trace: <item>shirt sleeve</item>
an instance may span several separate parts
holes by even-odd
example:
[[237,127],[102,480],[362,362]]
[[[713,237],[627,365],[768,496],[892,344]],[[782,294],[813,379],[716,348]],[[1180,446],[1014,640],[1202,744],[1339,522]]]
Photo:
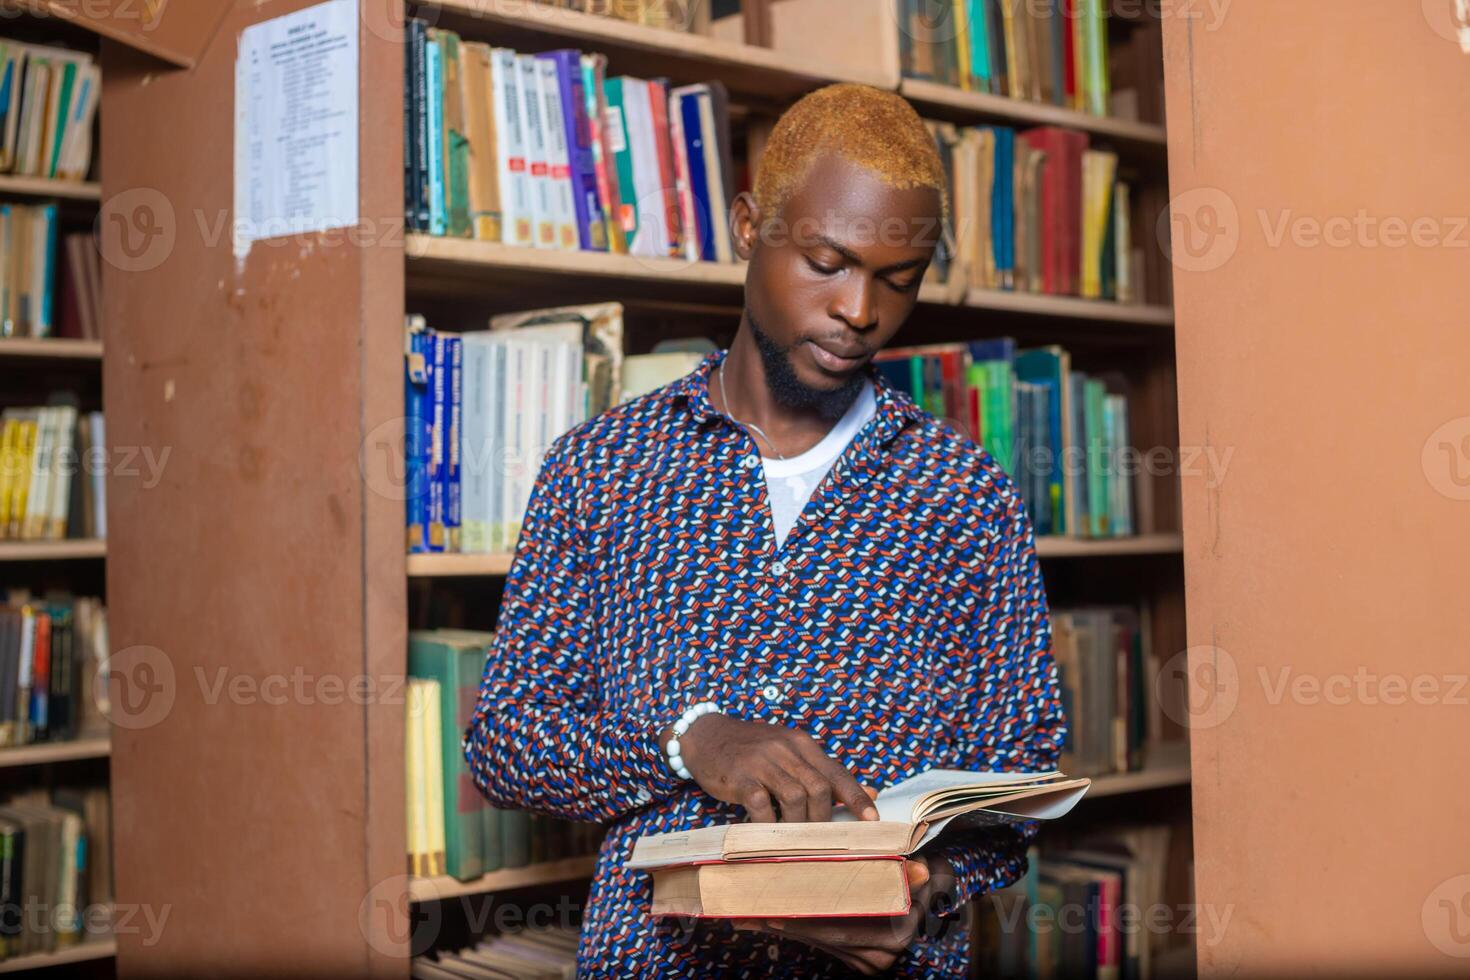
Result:
[[[960,688],[956,734],[946,766],[968,770],[1033,771],[1055,769],[1066,733],[1057,675],[1051,652],[1051,627],[1044,587],[1034,547],[1033,529],[1019,496],[1014,496],[985,559],[989,573],[979,583],[984,591],[975,611],[974,642]],[[948,859],[957,874],[956,905],[1011,884],[1025,874],[1027,849],[1039,826],[1034,822],[959,832],[935,853]]]
[[592,631],[593,607],[586,541],[575,514],[576,468],[563,438],[549,453],[534,487],[502,598],[497,629],[489,649],[476,708],[462,743],[473,780],[489,801],[499,807],[530,810],[575,820],[608,821],[676,792],[682,784],[669,768],[656,736],[661,727],[655,719],[633,718],[608,708],[602,693]]

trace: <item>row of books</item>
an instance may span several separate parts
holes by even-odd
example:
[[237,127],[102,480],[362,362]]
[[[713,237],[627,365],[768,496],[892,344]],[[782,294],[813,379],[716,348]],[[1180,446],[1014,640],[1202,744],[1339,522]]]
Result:
[[493,871],[594,853],[600,842],[600,827],[491,807],[473,785],[460,741],[470,724],[491,634],[472,631],[442,629],[411,632],[408,657],[409,695],[407,718],[407,807],[410,873],[426,876],[447,874],[466,881]]
[[96,458],[105,452],[105,430],[102,412],[82,412],[72,404],[6,408],[0,418],[0,540],[59,540],[67,538],[105,538],[106,499],[105,462]]
[[663,81],[605,76],[606,57],[567,49],[531,54],[461,40],[454,32],[410,21],[405,82],[405,213],[410,230],[546,249],[574,249],[710,261],[733,261],[725,225],[734,182],[727,95],[719,82],[669,89]]
[[0,958],[51,952],[77,944],[99,928],[98,910],[107,908],[113,902],[110,797],[105,787],[58,787],[50,791],[38,790],[13,796],[0,809]]
[[94,121],[101,93],[100,70],[88,53],[0,39],[0,172],[71,181],[84,181],[91,167]]
[[438,950],[431,956],[416,957],[412,962],[411,975],[415,980],[508,980],[572,980],[577,975],[576,956],[581,934],[577,928],[563,925],[532,927],[484,937],[469,946],[456,950]]
[[916,403],[981,443],[1013,479],[1025,502],[1036,534],[1092,538],[1127,536],[1135,533],[1133,476],[1121,453],[1130,443],[1128,402],[1122,378],[1111,375],[1094,377],[1072,369],[1070,353],[1057,345],[1020,351],[1012,338],[898,348],[881,351],[874,362],[887,381],[911,395]]
[[490,330],[455,335],[431,329],[421,315],[408,317],[405,347],[405,457],[407,545],[409,552],[503,553],[512,550],[542,461],[553,441],[578,423],[612,406],[619,396],[623,340],[623,308],[615,303],[506,314],[490,319]]
[[1062,769],[1085,777],[1142,769],[1146,749],[1164,736],[1156,712],[1159,704],[1152,690],[1152,652],[1139,611],[1128,607],[1104,606],[1056,609],[1052,613],[1052,647],[1068,729],[1061,762]]
[[1159,958],[1178,926],[1166,888],[1171,829],[1163,825],[1144,825],[1103,832],[1073,850],[1031,849],[1026,873],[1020,881],[977,902],[979,939],[974,945],[980,975],[1017,980],[1147,980],[1160,974]]
[[108,631],[105,609],[99,599],[61,595],[34,596],[23,590],[12,590],[0,606],[0,747],[72,740],[83,734],[98,734],[106,731],[105,702],[100,704],[93,697],[93,678],[108,653]]
[[954,249],[940,258],[938,271],[948,282],[965,286],[1132,302],[1144,293],[1137,287],[1132,237],[1131,186],[1116,179],[1119,158],[1112,152],[1091,149],[1085,133],[1046,126],[1021,132],[1008,127],[956,127],[950,124],[930,123],[949,175]]
[[900,62],[903,75],[955,86],[961,89],[1056,105],[1101,116],[1109,113],[1110,76],[1107,14],[1104,0],[895,0],[900,29]]

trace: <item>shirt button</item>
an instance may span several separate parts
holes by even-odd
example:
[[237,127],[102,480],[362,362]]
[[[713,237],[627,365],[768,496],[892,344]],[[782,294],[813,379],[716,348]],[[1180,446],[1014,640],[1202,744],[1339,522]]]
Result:
[[781,693],[780,688],[774,684],[766,684],[762,690],[762,694],[765,699],[773,702],[779,700]]
[[648,790],[645,788],[640,788],[636,795],[636,799],[639,804],[646,804],[651,801],[652,797]]
[[786,565],[783,561],[777,560],[770,565],[770,571],[773,575],[780,576],[785,576],[788,570]]
[[747,455],[741,459],[740,464],[744,469],[753,469],[760,465],[759,456],[753,455]]

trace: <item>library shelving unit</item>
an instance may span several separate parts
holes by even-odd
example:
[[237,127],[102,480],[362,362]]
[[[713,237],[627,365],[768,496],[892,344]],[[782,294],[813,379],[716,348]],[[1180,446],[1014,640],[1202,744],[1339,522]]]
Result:
[[[495,872],[471,883],[406,875],[402,682],[408,633],[447,598],[466,612],[464,626],[488,626],[509,555],[404,555],[403,503],[392,455],[402,447],[402,321],[418,311],[446,330],[485,324],[492,313],[589,300],[622,300],[640,345],[639,318],[660,327],[680,318],[727,340],[739,316],[742,268],[569,252],[547,253],[402,233],[403,28],[406,11],[472,39],[533,51],[568,46],[607,53],[610,72],[725,83],[737,110],[772,118],[798,95],[831,81],[860,81],[909,92],[924,111],[952,121],[1071,124],[1121,148],[1140,179],[1164,181],[1161,130],[1002,100],[959,99],[900,81],[892,22],[880,0],[844,3],[833,33],[873,29],[856,66],[801,54],[789,20],[769,48],[657,29],[529,2],[361,0],[358,78],[359,236],[297,236],[257,244],[241,257],[205,227],[233,206],[235,38],[248,26],[311,5],[289,0],[268,6],[228,5],[186,71],[160,71],[143,53],[105,45],[103,200],[143,187],[167,201],[175,218],[166,258],[150,268],[105,267],[105,396],[112,441],[173,451],[159,486],[110,488],[108,579],[113,647],[142,649],[173,678],[169,710],[155,724],[114,731],[112,761],[116,821],[129,835],[116,857],[118,901],[171,904],[169,927],[156,945],[119,935],[118,962],[132,974],[283,968],[406,977],[427,902],[552,885],[586,887],[590,858]],[[1130,305],[972,289],[959,298],[930,282],[912,326],[914,342],[1007,335],[1068,344],[1088,370],[1120,371],[1133,387],[1136,444],[1176,448],[1172,311],[1166,302]],[[1177,478],[1166,473],[1139,480],[1139,538],[1042,541],[1038,547],[1054,600],[1068,604],[1147,602],[1155,649],[1183,649],[1183,585]],[[1143,793],[1167,820],[1188,828],[1188,764],[1177,763],[1099,780],[1097,795],[1117,802]],[[211,694],[195,677],[264,678],[363,678],[374,697],[330,700],[311,688],[280,703]]]

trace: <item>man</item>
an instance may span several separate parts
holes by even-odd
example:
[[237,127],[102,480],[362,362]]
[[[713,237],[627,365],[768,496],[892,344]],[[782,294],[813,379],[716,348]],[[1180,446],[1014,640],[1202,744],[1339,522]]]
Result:
[[649,878],[622,865],[639,835],[742,820],[826,821],[839,804],[873,820],[868,793],[932,768],[1027,770],[1054,767],[1062,730],[1045,599],[1023,503],[996,461],[881,380],[869,363],[911,314],[944,215],[944,173],[927,130],[906,101],[875,89],[839,84],[808,95],[774,129],[752,193],[734,201],[730,227],[738,255],[749,260],[744,317],[728,352],[713,353],[688,377],[601,415],[558,440],[546,459],[526,516],[466,749],[476,781],[493,804],[608,824],[585,918],[578,968],[586,976],[827,976],[898,969],[903,975],[963,975],[969,953],[958,904],[1017,879],[1032,827],[956,833],[910,864],[915,911],[897,919],[679,924],[649,919]]

